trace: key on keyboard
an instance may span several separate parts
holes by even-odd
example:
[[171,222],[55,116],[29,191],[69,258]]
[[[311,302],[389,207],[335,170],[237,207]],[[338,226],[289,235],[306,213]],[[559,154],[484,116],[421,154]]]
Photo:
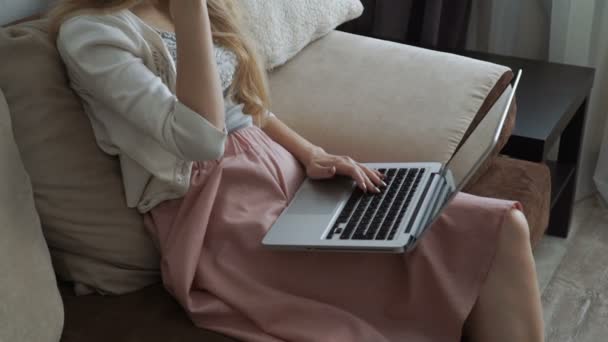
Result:
[[359,240],[380,240],[393,239],[409,205],[424,173],[425,169],[382,169],[378,170],[386,176],[384,180],[388,185],[378,194],[366,194],[358,188],[354,190],[326,238],[330,239],[339,234],[342,240],[352,239]]

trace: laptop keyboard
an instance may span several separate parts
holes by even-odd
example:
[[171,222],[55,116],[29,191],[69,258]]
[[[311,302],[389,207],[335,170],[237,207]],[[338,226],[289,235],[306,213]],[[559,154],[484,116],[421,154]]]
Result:
[[359,187],[354,190],[326,238],[331,239],[338,234],[342,240],[393,240],[397,231],[425,172],[425,169],[410,168],[394,169],[379,169],[379,171],[387,176],[384,180],[387,185],[380,194],[364,193]]

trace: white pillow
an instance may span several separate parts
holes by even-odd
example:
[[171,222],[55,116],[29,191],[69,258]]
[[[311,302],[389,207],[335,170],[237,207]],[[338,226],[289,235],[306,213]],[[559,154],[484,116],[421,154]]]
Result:
[[356,18],[362,14],[363,6],[360,0],[239,0],[244,13],[247,27],[262,56],[265,60],[267,68],[271,69],[285,63],[311,42],[324,36],[341,24]]

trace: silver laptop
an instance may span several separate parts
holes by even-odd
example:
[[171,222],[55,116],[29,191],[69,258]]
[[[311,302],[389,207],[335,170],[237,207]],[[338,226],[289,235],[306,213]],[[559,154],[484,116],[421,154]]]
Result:
[[489,112],[446,164],[429,162],[425,163],[374,163],[366,165],[385,174],[388,186],[379,194],[364,194],[352,180],[345,177],[319,181],[308,179],[303,182],[289,206],[285,209],[265,236],[262,242],[266,247],[294,250],[304,250],[390,252],[399,253],[412,249],[453,198],[459,192],[487,158],[496,145],[505,122],[522,74],[520,70],[512,87],[508,87]]

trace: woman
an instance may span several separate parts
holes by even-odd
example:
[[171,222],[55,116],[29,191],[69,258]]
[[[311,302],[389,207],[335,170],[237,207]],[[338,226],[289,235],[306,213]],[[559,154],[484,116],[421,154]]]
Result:
[[543,337],[542,317],[527,224],[517,203],[460,194],[413,252],[402,255],[366,254],[332,254],[267,251],[260,246],[261,238],[288,203],[305,176],[323,180],[338,175],[351,176],[362,190],[377,193],[383,185],[383,175],[347,157],[333,155],[305,140],[268,112],[268,92],[263,69],[241,28],[235,0],[62,0],[52,14],[57,45],[67,67],[73,88],[81,96],[101,149],[120,158],[128,204],[144,213],[146,226],[162,253],[161,269],[165,287],[180,302],[196,325],[247,341],[458,341],[463,332],[474,341],[541,341]]

